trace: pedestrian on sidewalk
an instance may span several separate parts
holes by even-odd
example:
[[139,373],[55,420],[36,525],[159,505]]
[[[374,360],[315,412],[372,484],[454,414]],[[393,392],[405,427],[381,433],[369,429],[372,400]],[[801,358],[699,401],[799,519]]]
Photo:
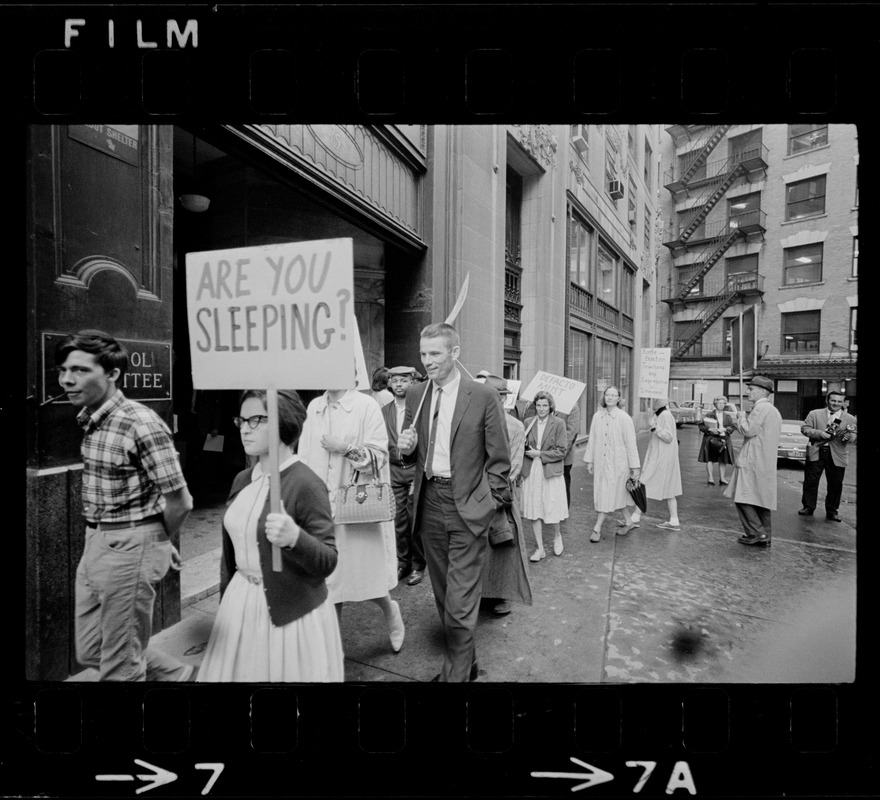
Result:
[[744,411],[739,412],[737,420],[737,430],[744,435],[744,442],[737,457],[731,482],[723,495],[733,499],[745,533],[738,540],[741,544],[770,547],[771,543],[771,512],[777,508],[777,453],[781,429],[781,415],[768,399],[775,389],[772,380],[763,376],[755,376],[747,383],[749,398],[754,404],[748,419]]
[[[332,515],[324,483],[294,452],[307,413],[296,391],[278,391],[279,446],[278,451],[282,513],[270,513],[270,444],[265,390],[248,390],[241,395],[239,416],[235,418],[245,453],[259,462],[235,476],[230,493],[230,503],[223,518],[220,592],[221,600],[198,676],[199,682],[340,682],[344,680],[344,659],[337,616],[329,598],[325,580],[338,564]],[[282,571],[273,571],[273,545],[281,548]]]
[[395,498],[395,518],[394,523],[396,538],[398,566],[398,580],[406,579],[407,585],[414,586],[422,581],[426,565],[423,548],[420,540],[413,533],[413,481],[415,473],[415,455],[402,455],[397,446],[398,437],[403,428],[407,392],[413,385],[416,373],[414,369],[404,366],[398,366],[389,370],[389,388],[395,400],[383,406],[382,411],[388,437],[391,488]]
[[[679,447],[677,437],[675,418],[669,410],[667,398],[653,399],[652,405],[653,413],[650,423],[650,438],[642,466],[640,480],[645,486],[647,499],[666,500],[670,519],[655,526],[660,529],[676,531],[680,530],[676,497],[682,494],[682,486],[679,459]],[[641,512],[637,507],[632,516],[631,523],[620,530],[619,534],[623,535],[640,524]]]
[[[420,353],[428,378],[424,385],[415,387],[407,395],[406,428],[397,440],[401,452],[418,454],[414,485],[415,526],[423,542],[438,614],[443,626],[445,643],[442,670],[433,680],[445,682],[466,682],[479,676],[475,636],[482,586],[482,577],[491,524],[511,503],[509,480],[510,462],[504,410],[497,392],[463,376],[456,365],[461,351],[460,338],[453,326],[437,322],[421,330]],[[416,413],[424,399],[424,408],[416,421]]]
[[[389,485],[388,436],[380,405],[370,397],[352,388],[347,390],[327,390],[309,404],[298,451],[300,456],[326,484],[331,509],[335,506],[339,487],[349,485],[353,471],[371,471],[372,455],[380,472],[380,481]],[[398,602],[390,598],[390,590],[399,583],[394,522],[381,522],[335,525],[335,538],[339,563],[327,580],[330,597],[341,619],[343,603],[369,600],[381,607],[393,652],[399,652],[404,640],[405,628]]]
[[555,401],[550,392],[538,391],[533,398],[536,415],[525,420],[526,438],[525,458],[523,464],[523,502],[522,515],[531,525],[537,548],[529,560],[536,563],[546,557],[543,542],[543,525],[547,524],[554,529],[554,554],[560,556],[564,548],[560,525],[569,516],[564,484],[563,463],[568,445],[568,438],[564,422],[555,416]]
[[[490,528],[490,539],[483,574],[482,595],[495,615],[503,616],[510,613],[512,601],[532,606],[532,597],[529,579],[523,521],[521,517],[520,489],[516,486],[521,480],[520,475],[524,458],[525,436],[523,423],[509,413],[505,413],[504,417],[507,427],[511,467],[509,481],[512,499],[511,505],[504,511],[508,519],[512,540],[505,542],[495,542]],[[485,378],[485,385],[497,390],[502,400],[511,393],[504,378],[489,374]]]
[[634,425],[631,417],[619,407],[620,393],[616,386],[609,386],[604,391],[600,407],[592,418],[589,436],[583,459],[587,466],[588,473],[593,476],[594,507],[598,514],[590,539],[594,543],[600,541],[602,525],[607,514],[622,508],[627,531],[632,529],[632,515],[635,505],[626,487],[627,478],[639,478],[640,466]]
[[84,429],[81,450],[83,459],[82,504],[86,527],[84,550],[75,575],[75,645],[77,661],[84,666],[98,668],[100,681],[191,681],[195,669],[149,646],[156,584],[170,571],[181,569],[181,558],[173,542],[193,506],[168,426],[152,410],[125,397],[118,387],[130,362],[125,347],[103,331],[85,330],[67,336],[56,345],[55,358],[60,384],[74,408],[80,409],[75,421]]
[[817,504],[819,484],[823,471],[826,477],[826,489],[825,508],[827,520],[840,522],[841,518],[838,513],[848,455],[849,445],[857,441],[857,419],[845,411],[845,396],[843,392],[834,390],[826,394],[826,408],[813,410],[809,413],[800,431],[810,440],[807,448],[802,499],[802,507],[798,513],[803,516],[812,515]]
[[703,435],[700,449],[698,455],[698,462],[707,464],[708,485],[715,485],[713,464],[717,463],[719,467],[719,478],[721,485],[727,485],[725,466],[734,464],[735,458],[731,436],[736,427],[736,419],[731,413],[723,411],[728,399],[724,396],[718,396],[713,401],[713,410],[703,417],[698,426]]

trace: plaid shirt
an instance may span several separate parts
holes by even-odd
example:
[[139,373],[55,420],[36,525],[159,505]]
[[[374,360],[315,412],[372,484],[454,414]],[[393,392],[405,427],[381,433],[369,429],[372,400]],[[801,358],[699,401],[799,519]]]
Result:
[[84,432],[81,450],[84,463],[82,494],[84,516],[91,522],[131,522],[163,513],[166,503],[162,495],[182,488],[186,485],[169,429],[156,413],[141,404],[127,399],[119,390],[93,414],[84,408],[76,417]]

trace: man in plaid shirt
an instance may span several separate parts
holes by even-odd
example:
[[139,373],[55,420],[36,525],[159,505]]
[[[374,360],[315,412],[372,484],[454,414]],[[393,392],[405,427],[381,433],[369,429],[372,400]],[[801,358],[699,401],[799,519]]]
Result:
[[120,343],[101,331],[88,330],[66,336],[56,347],[55,358],[61,385],[72,405],[80,410],[76,421],[85,430],[81,448],[84,464],[82,495],[86,527],[85,549],[77,570],[75,586],[75,633],[77,660],[85,666],[98,668],[101,681],[192,680],[195,669],[149,646],[155,590],[154,585],[172,569],[181,569],[180,554],[171,542],[193,507],[168,427],[150,408],[126,398],[117,386],[128,366],[128,353]]

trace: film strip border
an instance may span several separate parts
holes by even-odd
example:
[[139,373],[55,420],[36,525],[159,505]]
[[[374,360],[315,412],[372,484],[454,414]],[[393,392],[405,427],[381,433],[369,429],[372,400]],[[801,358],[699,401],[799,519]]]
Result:
[[[841,796],[858,791],[870,760],[870,747],[853,724],[856,708],[851,687],[477,687],[432,691],[423,687],[369,687],[348,685],[331,694],[323,687],[219,687],[164,688],[118,686],[99,693],[82,688],[37,688],[19,704],[15,722],[20,744],[8,756],[6,792],[25,789],[49,795],[89,792],[98,797],[120,790],[100,776],[130,774],[148,783],[153,772],[174,774],[178,792],[201,795],[211,775],[223,771],[212,793],[226,796],[252,789],[261,795],[290,794],[293,786],[311,795],[424,795],[515,796],[574,791],[573,781],[617,795],[683,792],[703,796],[791,795]],[[25,761],[26,752],[31,738],[35,752]]]
[[26,101],[26,110],[43,119],[105,117],[108,109],[123,116],[178,117],[209,114],[258,121],[286,115],[309,118],[435,121],[438,117],[476,121],[532,118],[577,120],[585,115],[638,114],[640,119],[682,119],[689,116],[772,114],[788,119],[801,114],[829,114],[858,109],[862,93],[870,88],[871,34],[877,15],[872,6],[848,6],[845,14],[820,4],[809,13],[797,5],[735,6],[694,4],[675,6],[529,6],[509,5],[393,7],[389,6],[203,7],[75,7],[20,12],[16,57],[8,55],[11,95]]

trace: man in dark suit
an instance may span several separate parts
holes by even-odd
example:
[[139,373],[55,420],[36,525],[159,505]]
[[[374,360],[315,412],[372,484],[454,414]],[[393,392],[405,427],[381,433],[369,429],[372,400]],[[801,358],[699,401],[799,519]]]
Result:
[[415,471],[416,457],[414,453],[407,455],[401,454],[397,446],[399,433],[403,430],[407,392],[413,386],[416,370],[402,365],[389,370],[388,388],[395,399],[381,408],[388,434],[391,485],[396,501],[395,523],[398,563],[398,579],[407,578],[407,584],[413,586],[421,582],[426,565],[423,549],[420,541],[413,531],[413,509],[412,488]]
[[841,518],[838,513],[845,471],[848,461],[848,446],[857,440],[857,420],[844,409],[845,395],[839,391],[830,391],[826,396],[826,407],[809,412],[801,431],[810,440],[807,449],[802,499],[802,508],[798,513],[803,516],[812,515],[817,503],[819,482],[824,471],[827,484],[825,503],[826,520],[841,522]]
[[[453,326],[436,322],[421,331],[420,354],[428,379],[423,386],[415,386],[407,393],[405,428],[397,440],[400,452],[417,454],[414,482],[414,527],[424,547],[435,600],[445,633],[444,659],[440,674],[433,679],[445,682],[464,682],[477,679],[475,632],[481,596],[482,571],[486,556],[489,528],[497,512],[511,503],[509,484],[510,460],[504,411],[497,391],[463,376],[455,364],[460,354],[460,339]],[[424,404],[413,427],[412,422],[424,395]]]

